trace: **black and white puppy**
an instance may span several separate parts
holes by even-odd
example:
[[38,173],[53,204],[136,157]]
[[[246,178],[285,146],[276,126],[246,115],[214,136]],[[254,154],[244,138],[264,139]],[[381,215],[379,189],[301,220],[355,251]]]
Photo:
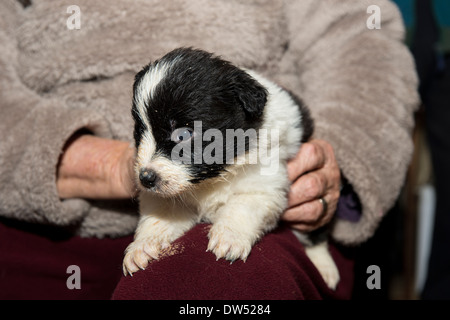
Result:
[[[313,123],[306,107],[285,90],[252,71],[239,68],[213,54],[200,50],[188,48],[179,48],[143,68],[135,77],[132,113],[135,123],[134,135],[137,153],[136,157],[135,174],[141,191],[139,198],[141,216],[133,242],[127,248],[123,265],[125,275],[145,268],[150,260],[157,259],[160,252],[200,221],[211,222],[208,250],[218,257],[233,261],[239,259],[246,260],[253,246],[263,235],[276,227],[280,216],[287,207],[287,195],[290,185],[287,173],[287,161],[297,153],[302,143],[312,135]],[[307,253],[330,287],[334,288],[339,280],[338,270],[328,251],[326,239],[317,243],[305,236],[301,236]]]

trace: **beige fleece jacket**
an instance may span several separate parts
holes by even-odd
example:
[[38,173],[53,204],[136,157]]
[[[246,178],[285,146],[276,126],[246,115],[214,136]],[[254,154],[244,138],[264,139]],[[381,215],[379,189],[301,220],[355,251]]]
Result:
[[[411,130],[413,126],[413,112],[418,104],[417,81],[412,58],[403,43],[404,30],[398,10],[391,2],[384,0],[169,0],[123,0],[111,2],[80,0],[75,1],[81,11],[81,28],[72,30],[66,26],[71,13],[66,10],[74,1],[33,0],[31,5],[25,9],[14,0],[2,0],[0,6],[0,216],[70,228],[82,236],[118,236],[131,233],[136,225],[136,208],[121,202],[96,202],[77,199],[61,201],[58,197],[55,182],[56,165],[65,141],[78,129],[87,128],[98,136],[131,141],[133,125],[130,113],[133,76],[145,64],[180,46],[192,46],[213,52],[241,66],[254,69],[300,96],[310,108],[316,123],[315,137],[328,140],[334,147],[340,167],[362,201],[363,213],[358,223],[338,219],[333,227],[332,236],[343,244],[357,244],[371,236],[382,218],[398,197],[412,152]],[[374,4],[381,8],[381,29],[367,29],[366,22],[368,18],[367,7]]]

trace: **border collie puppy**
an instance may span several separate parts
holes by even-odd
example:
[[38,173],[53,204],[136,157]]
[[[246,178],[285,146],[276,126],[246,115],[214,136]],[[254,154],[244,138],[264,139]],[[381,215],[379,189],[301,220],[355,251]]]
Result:
[[[211,223],[208,248],[216,257],[233,261],[239,259],[246,260],[253,246],[263,235],[276,227],[280,216],[287,207],[287,195],[290,185],[287,173],[287,161],[297,153],[301,144],[312,135],[313,123],[307,108],[297,99],[274,83],[251,71],[242,69],[208,52],[190,48],[178,48],[143,68],[135,77],[132,113],[135,122],[134,135],[136,150],[135,174],[139,188],[140,219],[133,242],[127,247],[123,265],[124,274],[130,274],[146,267],[151,260],[158,258],[159,253],[196,224],[202,221]],[[308,255],[321,273],[329,287],[334,288],[339,280],[338,270],[328,251],[326,237],[320,237],[318,242],[308,235],[303,235],[298,238],[304,244]]]

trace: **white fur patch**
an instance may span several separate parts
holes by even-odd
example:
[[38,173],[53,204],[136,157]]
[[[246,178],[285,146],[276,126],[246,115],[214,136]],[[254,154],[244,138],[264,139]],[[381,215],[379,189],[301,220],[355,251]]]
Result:
[[[151,132],[147,130],[142,137],[141,142],[137,151],[136,162],[136,169],[138,169],[145,168],[151,161],[156,151],[156,143],[154,138]],[[136,170],[138,174],[139,174],[139,170]]]
[[[251,70],[244,70],[266,88],[269,94],[264,113],[264,120],[261,128],[266,129],[270,132],[272,130],[278,130],[280,139],[279,144],[279,160],[282,161],[292,158],[298,152],[300,145],[300,138],[303,134],[303,127],[298,125],[303,120],[298,106],[292,99],[288,93],[276,84],[255,72]],[[271,146],[267,146],[267,150],[270,150]]]
[[135,101],[139,116],[142,121],[146,126],[149,130],[151,127],[147,117],[147,111],[145,106],[147,101],[153,96],[155,89],[160,82],[165,76],[170,66],[170,65],[163,63],[159,63],[154,67],[149,70],[143,77],[135,93]]
[[307,247],[305,249],[306,254],[313,263],[318,270],[328,287],[334,290],[336,287],[340,279],[339,271],[329,251],[327,242],[322,242],[313,246]]

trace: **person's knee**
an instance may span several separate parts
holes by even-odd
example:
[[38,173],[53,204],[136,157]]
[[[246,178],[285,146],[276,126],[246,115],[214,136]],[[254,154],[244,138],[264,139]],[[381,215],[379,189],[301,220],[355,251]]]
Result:
[[302,259],[307,259],[300,244],[288,230],[281,228],[267,235],[258,243],[254,246],[246,262],[239,260],[232,263],[223,259],[217,260],[214,254],[207,251],[209,225],[201,224],[188,231],[185,235],[174,242],[170,248],[162,253],[159,260],[150,262],[146,270],[139,271],[130,276],[122,278],[114,294],[114,299],[301,299],[305,298],[304,288],[312,298],[320,298],[319,294],[315,290],[309,274],[310,264],[306,269],[302,269]]

